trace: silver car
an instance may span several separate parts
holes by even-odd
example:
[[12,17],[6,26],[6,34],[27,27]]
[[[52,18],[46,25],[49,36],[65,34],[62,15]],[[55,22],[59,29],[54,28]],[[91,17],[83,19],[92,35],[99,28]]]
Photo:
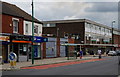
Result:
[[108,55],[111,56],[116,56],[118,54],[114,51],[109,51]]

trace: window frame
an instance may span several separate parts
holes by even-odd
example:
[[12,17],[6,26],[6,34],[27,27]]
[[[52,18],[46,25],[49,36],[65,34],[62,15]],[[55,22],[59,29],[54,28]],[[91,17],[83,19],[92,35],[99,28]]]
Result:
[[[34,34],[38,34],[38,25],[34,25]],[[36,30],[35,29],[37,29],[37,33]]]
[[[13,28],[13,33],[18,33],[19,31],[19,19],[17,18],[12,18]],[[17,26],[15,25],[14,24],[15,21],[17,21]],[[15,27],[17,27],[17,31],[15,31]]]
[[29,32],[29,30],[28,27],[29,29],[28,25],[30,24],[26,23],[25,24],[25,33],[28,34]]

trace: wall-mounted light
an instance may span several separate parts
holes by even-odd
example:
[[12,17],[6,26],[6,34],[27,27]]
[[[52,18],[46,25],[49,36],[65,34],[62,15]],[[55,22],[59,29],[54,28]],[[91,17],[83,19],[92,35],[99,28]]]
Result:
[[12,25],[13,24],[8,25],[11,27]]

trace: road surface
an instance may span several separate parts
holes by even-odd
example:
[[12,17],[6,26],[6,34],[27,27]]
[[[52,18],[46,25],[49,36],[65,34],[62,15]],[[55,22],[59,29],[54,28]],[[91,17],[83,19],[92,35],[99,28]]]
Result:
[[[75,62],[72,64],[68,63],[65,65],[59,64],[59,66],[57,66],[57,67],[53,65],[53,66],[48,68],[42,69],[39,68],[39,65],[37,70],[37,68],[35,69],[29,69],[29,67],[25,69],[23,69],[16,71],[5,71],[3,72],[3,76],[6,75],[70,75],[70,76],[74,75],[78,76],[76,75],[87,75],[85,76],[89,75],[87,76],[92,75],[118,75],[120,67],[119,68],[118,62],[118,58],[117,56],[114,56],[110,57],[106,57],[102,58],[102,60],[95,61],[83,62],[84,63],[79,62],[75,64]],[[45,67],[47,66],[42,66]]]

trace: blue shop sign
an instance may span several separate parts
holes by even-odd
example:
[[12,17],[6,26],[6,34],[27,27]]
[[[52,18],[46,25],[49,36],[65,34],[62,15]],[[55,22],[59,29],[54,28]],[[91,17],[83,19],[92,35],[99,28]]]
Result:
[[48,42],[48,38],[38,37],[40,36],[34,36],[34,41],[32,42],[39,43],[44,42]]
[[48,38],[43,38],[42,41],[44,42],[48,42]]
[[34,36],[34,42],[39,43],[43,42],[42,41],[42,37]]

